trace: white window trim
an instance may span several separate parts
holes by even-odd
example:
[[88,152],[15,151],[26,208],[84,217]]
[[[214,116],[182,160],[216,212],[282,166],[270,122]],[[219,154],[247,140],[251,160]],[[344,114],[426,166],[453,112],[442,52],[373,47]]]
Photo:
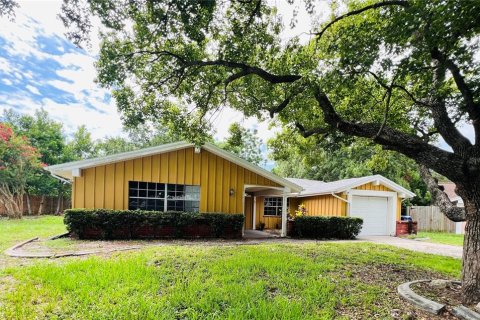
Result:
[[[164,184],[164,198],[151,198],[147,196],[147,197],[131,197],[130,194],[130,188],[128,189],[129,191],[128,196],[127,194],[128,199],[128,203],[130,203],[130,198],[137,199],[143,199],[150,200],[148,199],[158,200],[162,200],[164,201],[164,205],[163,212],[167,212],[168,206],[168,201],[170,200],[171,201],[176,199],[168,199],[168,185],[181,185],[183,184],[176,184],[157,182],[149,182],[145,181],[129,180],[128,183],[132,182],[136,182],[140,183],[140,182],[160,184]],[[200,212],[200,195],[201,189],[199,185],[190,185],[184,184],[182,185],[184,186],[194,186],[199,188],[199,198],[198,202],[199,206],[199,211],[193,211],[196,212]],[[184,199],[181,201],[195,201],[193,200],[188,200]],[[147,195],[149,190],[147,186]]]
[[275,206],[275,208],[282,208],[283,211],[283,198],[284,197],[275,195],[276,196],[264,196],[263,199],[264,203],[263,210],[263,215],[264,217],[268,217],[281,218],[283,213],[283,212],[279,215],[271,215],[265,214],[265,200],[268,198],[280,198],[282,200],[280,206]]

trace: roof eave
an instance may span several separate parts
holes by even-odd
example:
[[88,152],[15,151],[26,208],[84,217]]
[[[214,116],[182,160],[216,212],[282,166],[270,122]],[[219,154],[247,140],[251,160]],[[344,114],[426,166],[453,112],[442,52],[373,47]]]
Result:
[[[186,142],[177,142],[139,150],[126,152],[108,156],[91,159],[82,160],[56,165],[45,167],[45,169],[51,173],[67,179],[72,180],[73,176],[71,172],[75,169],[84,169],[129,160],[154,154],[169,152],[195,146],[194,144]],[[202,148],[243,167],[287,188],[295,192],[299,192],[303,190],[303,188],[294,183],[289,181],[274,174],[237,156],[214,145],[209,143],[205,143]]]

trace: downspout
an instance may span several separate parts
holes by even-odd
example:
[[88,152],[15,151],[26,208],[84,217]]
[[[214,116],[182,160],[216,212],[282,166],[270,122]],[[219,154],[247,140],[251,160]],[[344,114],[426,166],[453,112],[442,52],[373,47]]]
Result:
[[54,174],[51,172],[50,171],[51,176],[59,180],[65,184],[70,184],[73,183],[69,180],[63,178]]

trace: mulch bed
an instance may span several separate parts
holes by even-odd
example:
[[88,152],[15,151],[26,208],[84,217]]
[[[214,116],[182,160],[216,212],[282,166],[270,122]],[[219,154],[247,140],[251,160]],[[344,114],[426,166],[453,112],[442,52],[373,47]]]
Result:
[[[425,270],[411,269],[404,266],[388,264],[377,264],[373,265],[352,266],[348,267],[353,272],[352,275],[358,281],[368,284],[373,284],[384,283],[388,293],[384,298],[390,300],[395,307],[390,310],[392,319],[424,320],[431,319],[457,319],[447,310],[442,314],[437,316],[423,311],[416,308],[402,298],[397,293],[397,287],[401,284],[410,281],[422,279],[435,279],[439,277],[437,273]],[[340,313],[347,316],[351,319],[365,319],[366,315],[359,314],[357,309],[343,309]]]
[[434,287],[429,284],[431,283],[418,283],[411,286],[412,290],[417,293],[427,298],[440,303],[445,304],[448,306],[456,306],[462,304],[461,297],[461,285],[459,284],[451,283],[444,288]]

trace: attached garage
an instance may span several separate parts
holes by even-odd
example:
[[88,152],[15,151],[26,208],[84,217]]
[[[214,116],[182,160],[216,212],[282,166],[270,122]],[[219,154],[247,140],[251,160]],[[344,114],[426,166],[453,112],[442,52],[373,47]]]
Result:
[[294,210],[299,205],[303,205],[307,211],[307,215],[316,216],[349,216],[362,218],[364,222],[360,236],[383,236],[387,235],[394,236],[396,231],[396,221],[401,219],[401,202],[405,199],[414,197],[415,194],[390,180],[380,175],[348,179],[331,182],[326,182],[303,179],[288,179],[292,182],[304,188],[304,190],[295,196],[290,198],[290,210]]
[[371,235],[389,235],[388,226],[389,222],[388,215],[388,197],[359,196],[353,196],[350,211],[350,216],[355,217],[363,218],[363,227],[360,236]]

